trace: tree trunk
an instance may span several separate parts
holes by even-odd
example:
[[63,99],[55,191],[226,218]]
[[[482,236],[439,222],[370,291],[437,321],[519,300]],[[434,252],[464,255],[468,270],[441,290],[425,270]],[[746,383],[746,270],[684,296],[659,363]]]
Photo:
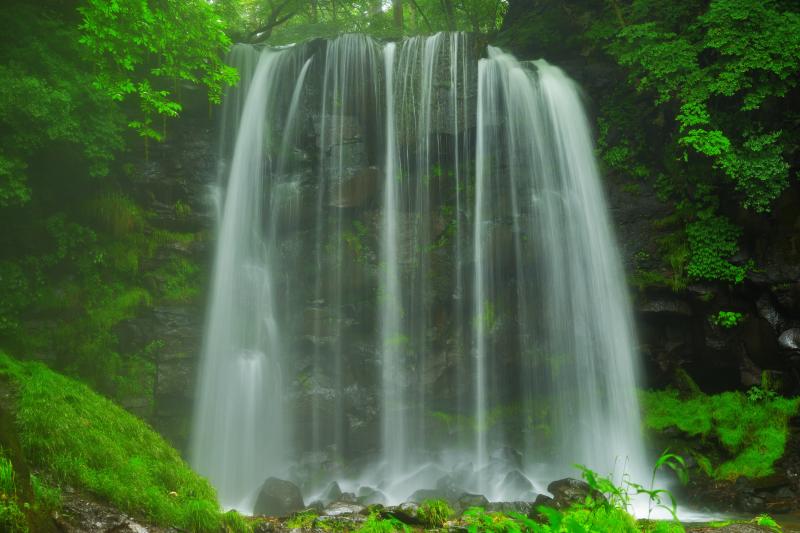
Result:
[[451,0],[441,0],[442,7],[446,17],[448,30],[455,31],[456,29],[453,1]]
[[393,0],[393,7],[394,21],[396,29],[402,33],[403,29],[403,0]]

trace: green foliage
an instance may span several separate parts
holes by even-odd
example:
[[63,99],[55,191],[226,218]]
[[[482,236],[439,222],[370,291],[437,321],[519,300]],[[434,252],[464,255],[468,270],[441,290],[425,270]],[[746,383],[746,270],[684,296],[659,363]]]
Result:
[[724,311],[720,310],[717,314],[710,317],[712,323],[726,329],[730,329],[735,327],[743,321],[744,317],[742,313],[734,311]]
[[393,517],[385,518],[381,518],[380,514],[376,512],[372,512],[368,517],[366,521],[361,524],[359,528],[355,530],[355,533],[385,533],[406,532],[411,531],[409,527],[400,521]]
[[[664,467],[673,470],[684,485],[688,482],[688,474],[684,459],[680,456],[665,450],[656,461],[653,467],[650,482],[647,487],[631,480],[627,474],[623,475],[621,483],[616,485],[610,478],[601,476],[582,465],[576,465],[581,471],[584,478],[594,494],[602,495],[602,498],[590,495],[584,505],[587,509],[602,509],[608,511],[619,510],[626,511],[630,509],[632,499],[645,494],[648,498],[648,522],[654,509],[659,508],[669,512],[675,524],[679,524],[677,513],[677,503],[670,490],[655,488],[656,474]],[[665,497],[669,500],[669,504],[664,502]]]
[[81,175],[106,176],[115,154],[123,148],[126,125],[145,138],[160,139],[164,137],[164,124],[156,131],[154,119],[175,117],[181,109],[178,92],[182,82],[206,87],[211,101],[218,101],[223,87],[235,82],[235,72],[221,62],[222,53],[230,43],[224,32],[214,5],[202,0],[169,0],[159,3],[119,0],[111,3],[99,0],[68,2],[10,0],[4,4],[4,16],[0,22],[0,165],[0,208],[24,204],[31,200],[32,194],[28,181],[31,173],[41,168],[41,159],[54,162],[59,173],[72,171]]
[[166,301],[177,302],[185,302],[190,301],[198,295],[200,283],[200,269],[198,265],[182,257],[174,257],[163,267],[158,270],[153,274],[160,286],[162,296]]
[[741,392],[727,392],[715,395],[696,394],[683,398],[676,390],[643,392],[642,396],[646,426],[659,432],[673,426],[689,436],[698,438],[703,442],[712,442],[718,445],[721,452],[714,465],[706,456],[703,460],[709,474],[720,479],[734,479],[740,476],[759,477],[771,474],[774,462],[783,455],[788,432],[788,419],[796,414],[800,405],[800,398],[765,397],[756,402]]
[[735,226],[725,217],[711,215],[702,217],[686,226],[689,249],[691,254],[687,267],[687,271],[690,276],[696,279],[718,280],[733,283],[741,283],[751,265],[739,266],[731,264],[728,259],[738,251],[737,241],[741,233],[740,229]]
[[156,342],[135,353],[123,353],[115,333],[119,324],[138,315],[156,302],[190,302],[199,295],[202,273],[199,266],[188,258],[190,246],[200,238],[198,234],[173,232],[151,227],[150,214],[116,188],[108,187],[75,204],[73,212],[61,212],[39,221],[29,221],[20,234],[7,234],[0,246],[19,253],[0,260],[0,336],[18,352],[56,360],[56,366],[70,374],[80,376],[99,390],[124,402],[130,399],[147,410],[141,399],[152,398],[155,375],[154,359],[159,347]]
[[[521,524],[510,516],[503,513],[495,512],[487,512],[483,509],[479,507],[472,507],[463,512],[462,519],[467,527],[467,531],[470,533],[484,532],[489,533],[518,533],[523,531]],[[535,527],[539,527],[535,522],[530,521],[530,526]],[[542,531],[539,529],[526,529],[526,531]]]
[[[388,3],[381,4],[370,0],[359,0],[347,3],[320,0],[314,3],[294,0],[255,2],[245,0],[239,11],[239,27],[248,27],[250,36],[259,39],[268,39],[271,44],[282,44],[301,41],[315,37],[333,37],[344,32],[359,32],[382,38],[396,38],[403,35],[432,34],[438,31],[453,30],[469,31],[478,34],[494,34],[501,27],[508,3],[502,0],[418,0],[404,3],[401,17],[403,26],[398,28],[394,4],[388,9]],[[255,37],[252,32],[257,29],[265,29],[263,33]],[[281,7],[277,17],[273,15],[276,6]]]
[[764,527],[768,527],[777,533],[780,533],[782,530],[781,526],[770,516],[766,514],[760,514],[751,521],[756,525]]
[[0,374],[12,380],[18,391],[16,422],[22,447],[28,460],[58,480],[88,491],[108,501],[122,510],[148,519],[158,524],[173,525],[192,531],[218,531],[223,523],[212,487],[188,467],[173,448],[145,424],[110,401],[94,393],[86,386],[55,373],[38,363],[22,363],[0,354]]
[[[607,45],[607,50],[623,66],[629,68],[631,82],[640,92],[646,91],[654,95],[656,105],[677,104],[680,110],[675,117],[678,127],[677,144],[685,149],[682,157],[687,163],[692,153],[708,158],[714,168],[730,181],[741,195],[743,207],[759,212],[768,211],[770,204],[788,185],[788,164],[785,158],[786,146],[781,140],[781,130],[764,130],[757,112],[770,99],[782,98],[797,85],[796,73],[800,67],[800,55],[793,51],[799,46],[800,14],[787,10],[779,1],[762,2],[755,6],[745,0],[715,0],[704,10],[685,14],[687,20],[695,19],[692,24],[672,22],[653,0],[638,0],[629,9],[637,22],[624,26]],[[733,119],[732,114],[751,113],[747,121]]]
[[[800,126],[800,116],[790,108],[798,93],[800,10],[795,3],[773,0],[754,4],[746,0],[713,0],[709,2],[664,2],[660,0],[635,0],[595,7],[587,30],[580,39],[582,49],[602,49],[619,67],[629,84],[611,91],[603,104],[598,122],[600,156],[610,172],[632,182],[650,181],[662,200],[672,202],[675,208],[675,230],[683,234],[688,247],[686,257],[663,257],[665,265],[679,264],[691,278],[739,283],[752,265],[730,264],[730,257],[736,253],[741,233],[734,220],[717,211],[722,206],[738,205],[756,213],[765,213],[789,185],[798,146],[791,138]],[[638,285],[664,285],[661,271],[652,269],[637,274]]]
[[10,533],[28,533],[29,529],[26,517],[22,510],[18,506],[16,500],[10,500],[0,501],[0,530]]
[[223,64],[220,53],[230,45],[214,6],[203,0],[168,0],[155,4],[133,0],[119,0],[110,4],[103,0],[84,0],[78,10],[82,18],[79,39],[88,59],[95,67],[96,74],[92,87],[115,102],[124,102],[131,96],[138,111],[130,115],[128,123],[140,136],[161,140],[164,134],[153,129],[154,117],[176,117],[181,110],[181,104],[176,99],[176,88],[181,81],[207,87],[211,102],[219,102],[223,87],[236,81],[235,71]]
[[293,529],[311,529],[314,525],[318,517],[316,513],[312,511],[303,511],[295,514],[286,522],[286,526]]
[[118,107],[106,96],[91,89],[93,79],[90,68],[81,58],[78,31],[52,2],[32,3],[13,0],[4,4],[4,15],[0,23],[0,148],[0,208],[23,204],[31,200],[31,191],[27,182],[31,166],[37,166],[36,156],[48,150],[59,150],[65,146],[74,153],[62,155],[62,163],[74,163],[77,156],[92,175],[105,175],[114,152],[122,148],[123,115]]
[[453,514],[453,510],[445,500],[437,499],[432,500],[424,500],[417,510],[417,518],[424,524],[429,527],[442,527]]

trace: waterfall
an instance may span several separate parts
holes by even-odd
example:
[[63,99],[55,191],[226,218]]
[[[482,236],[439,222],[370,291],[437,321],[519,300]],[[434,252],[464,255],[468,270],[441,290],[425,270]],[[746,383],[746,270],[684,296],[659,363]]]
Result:
[[215,484],[224,505],[249,512],[261,483],[270,475],[293,480],[310,499],[334,479],[347,491],[366,484],[381,491],[390,503],[404,500],[417,490],[454,486],[495,499],[530,498],[533,492],[510,492],[503,481],[514,469],[534,482],[535,491],[557,476],[574,475],[571,465],[580,462],[604,474],[625,469],[635,477],[645,469],[636,392],[638,365],[630,304],[579,90],[563,72],[543,61],[522,63],[491,46],[482,60],[472,39],[462,33],[441,33],[382,45],[366,36],[352,34],[277,50],[237,46],[231,56],[244,84],[226,96],[220,157],[224,162],[214,267],[192,436],[192,463]]
[[[515,302],[519,331],[519,387],[531,407],[548,399],[560,467],[580,462],[600,472],[621,474],[624,469],[638,480],[647,472],[641,443],[636,385],[638,367],[630,303],[594,156],[589,126],[575,84],[559,69],[542,61],[522,65],[508,53],[489,47],[489,58],[479,61],[478,124],[476,155],[475,237],[476,395],[476,409],[479,426],[486,423],[489,389],[506,386],[489,374],[491,350],[489,338],[496,302],[511,297]],[[527,456],[533,456],[541,443],[537,433],[526,435]],[[476,447],[478,457],[485,459],[487,440],[483,432]]]
[[217,489],[224,506],[240,506],[269,473],[281,470],[292,429],[284,404],[284,374],[287,368],[276,308],[275,265],[271,255],[275,244],[264,236],[263,219],[275,220],[263,208],[275,193],[275,170],[270,161],[281,158],[275,132],[265,131],[264,123],[284,121],[285,95],[289,86],[302,86],[304,77],[297,74],[298,56],[292,51],[277,52],[266,48],[260,55],[243,106],[218,229],[210,303],[199,378],[192,444],[192,462],[200,473],[208,477]]

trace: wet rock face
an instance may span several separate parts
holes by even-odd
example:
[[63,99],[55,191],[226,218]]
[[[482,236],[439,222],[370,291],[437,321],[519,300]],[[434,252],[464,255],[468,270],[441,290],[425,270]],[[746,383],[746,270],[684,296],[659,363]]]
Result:
[[[671,207],[659,200],[650,186],[643,183],[633,192],[612,175],[606,178],[609,204],[628,277],[640,283],[631,290],[648,385],[658,387],[670,386],[676,369],[682,368],[696,381],[702,390],[712,393],[749,387],[759,382],[761,371],[776,371],[785,374],[783,394],[797,394],[800,390],[800,376],[795,373],[800,364],[800,332],[795,332],[800,326],[800,277],[797,251],[786,245],[793,237],[796,220],[778,205],[766,223],[770,228],[744,224],[739,260],[754,260],[756,267],[742,283],[734,285],[700,280],[683,280],[689,285],[678,289],[642,282],[643,274],[656,274],[669,281],[673,275],[662,257],[658,244],[670,231],[653,222],[670,215]],[[742,322],[727,328],[713,323],[712,319],[720,311],[735,311],[742,314]],[[586,80],[588,94],[601,94],[592,89],[592,80]],[[797,190],[786,194],[797,196]]]
[[289,481],[271,477],[266,480],[260,490],[253,511],[255,515],[275,516],[282,517],[288,516],[305,508],[302,496],[298,487]]

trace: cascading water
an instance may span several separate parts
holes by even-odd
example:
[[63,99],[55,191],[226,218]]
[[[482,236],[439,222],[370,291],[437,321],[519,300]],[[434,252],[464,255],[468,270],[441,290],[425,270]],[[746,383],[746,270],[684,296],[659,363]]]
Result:
[[[508,386],[491,375],[489,358],[499,355],[491,351],[495,302],[504,301],[515,306],[519,327],[518,346],[519,392],[527,406],[547,405],[552,414],[550,423],[559,452],[554,475],[568,475],[563,467],[577,461],[599,471],[620,474],[625,470],[636,478],[646,473],[635,386],[638,367],[631,314],[624,277],[594,157],[589,128],[575,84],[558,69],[542,61],[522,65],[509,55],[490,47],[489,58],[479,61],[475,218],[475,298],[477,371],[475,376],[477,424],[485,425],[493,391]],[[534,431],[525,435],[526,457],[532,457],[543,442]],[[486,460],[486,431],[478,434],[477,456]]]
[[258,51],[243,46],[233,57],[248,85],[231,93],[226,125],[239,124],[235,142],[225,137],[222,152],[226,177],[193,435],[193,463],[217,488],[224,505],[250,511],[260,484],[270,475],[293,480],[308,498],[320,495],[328,482],[337,479],[346,491],[366,484],[382,492],[388,502],[403,501],[418,489],[479,492],[493,499],[530,498],[535,487],[509,489],[506,479],[513,471],[539,482],[573,473],[570,466],[578,461],[604,473],[625,468],[635,476],[644,460],[635,390],[637,363],[625,284],[594,159],[588,125],[576,87],[560,70],[543,62],[522,63],[494,48],[478,62],[474,45],[465,34],[440,34],[381,45],[366,36],[348,35],[281,50],[262,50],[256,68],[246,66]]
[[243,506],[253,489],[270,473],[282,470],[291,429],[284,401],[284,377],[283,344],[278,326],[272,245],[265,237],[262,225],[266,217],[274,225],[273,217],[262,208],[269,205],[275,189],[273,159],[280,160],[278,130],[265,132],[264,123],[283,123],[286,91],[296,85],[302,86],[303,76],[291,78],[289,84],[284,76],[288,70],[300,71],[297,54],[290,51],[279,52],[264,50],[260,55],[242,111],[218,228],[214,274],[194,422],[192,459],[199,472],[208,477],[217,488],[222,503],[227,506]]
[[[380,309],[381,325],[383,458],[390,479],[396,480],[424,459],[419,452],[426,449],[425,419],[429,398],[427,392],[429,353],[437,348],[431,340],[433,292],[430,288],[430,265],[435,248],[445,232],[453,233],[456,255],[460,254],[462,237],[460,222],[463,194],[458,188],[464,179],[463,171],[467,165],[466,126],[468,122],[466,90],[468,82],[465,60],[466,35],[441,33],[427,38],[417,37],[406,40],[398,48],[393,42],[384,48],[386,91],[386,143],[382,215]],[[447,209],[433,209],[433,197],[442,192],[448,179],[457,185],[449,194],[452,205]],[[454,298],[463,291],[462,263],[458,260],[450,273],[456,280]],[[462,328],[460,306],[453,304],[457,336]],[[449,176],[445,176],[446,161],[453,161]]]

